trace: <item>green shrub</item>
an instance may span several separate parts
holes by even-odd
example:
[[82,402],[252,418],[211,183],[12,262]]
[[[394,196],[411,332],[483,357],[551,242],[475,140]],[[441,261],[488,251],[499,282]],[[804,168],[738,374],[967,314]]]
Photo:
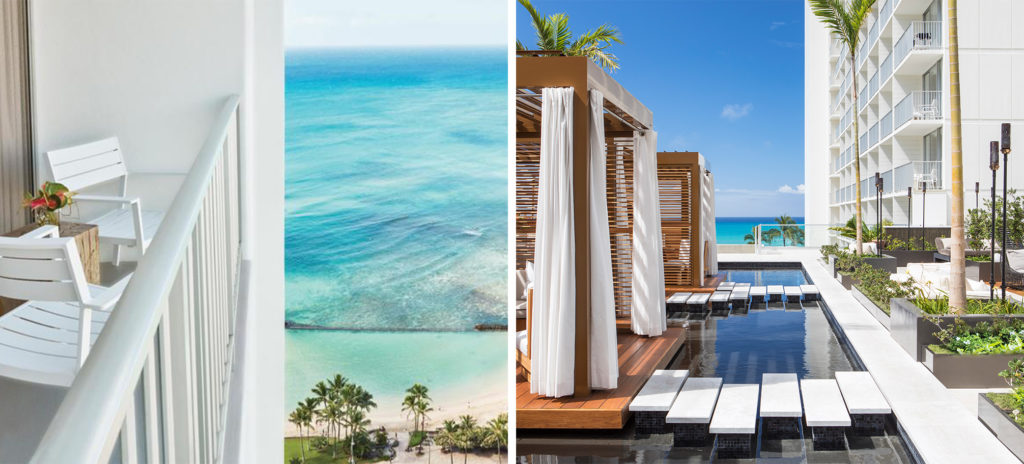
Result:
[[835,244],[831,244],[827,245],[824,245],[819,248],[822,257],[826,259],[831,255],[838,255],[840,252],[839,246]]
[[995,394],[988,394],[989,398],[993,399],[996,406],[1006,411],[1011,418],[1019,425],[1024,426],[1024,395],[1024,359],[1015,359],[1009,361],[1007,369],[1000,372],[999,375],[1005,379],[1007,383],[1012,389],[1011,393]]
[[859,281],[857,288],[885,312],[889,314],[889,303],[892,298],[905,298],[911,296],[914,292],[914,284],[912,278],[906,282],[897,282],[891,279],[888,272],[866,264],[861,264],[853,271],[853,277]]
[[958,354],[1001,354],[1024,353],[1024,319],[999,317],[990,322],[982,322],[971,327],[958,317],[952,322],[934,333],[939,340],[942,348]]

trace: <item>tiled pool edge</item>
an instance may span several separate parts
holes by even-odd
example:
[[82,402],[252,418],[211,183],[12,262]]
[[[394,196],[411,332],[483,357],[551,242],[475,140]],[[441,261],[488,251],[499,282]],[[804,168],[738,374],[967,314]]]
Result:
[[816,250],[798,250],[772,254],[719,254],[719,260],[723,262],[800,262],[819,290],[837,324],[891,405],[901,424],[922,459],[928,463],[961,463],[965,462],[1018,463],[1016,457],[966,408],[921,364],[914,361],[899,347],[880,323],[873,317],[818,263]]

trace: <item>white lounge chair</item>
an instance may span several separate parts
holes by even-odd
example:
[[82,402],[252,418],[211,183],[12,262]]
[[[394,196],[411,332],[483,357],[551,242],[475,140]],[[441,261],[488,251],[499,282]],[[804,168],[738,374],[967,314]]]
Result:
[[[121,246],[134,246],[141,257],[163,220],[164,212],[143,210],[139,197],[127,197],[127,182],[128,174],[117,138],[113,137],[72,147],[47,152],[46,156],[53,179],[78,193],[74,198],[75,202],[90,203],[100,203],[114,207],[97,216],[82,219],[83,222],[97,225],[100,241],[115,245],[113,261],[115,265],[120,263]],[[120,195],[84,194],[80,191],[119,180]]]
[[[899,282],[905,282],[910,278],[914,279],[916,288],[927,298],[940,298],[948,295],[950,287],[949,283],[950,269],[951,263],[908,263],[904,270],[890,276],[892,280]],[[966,281],[967,297],[971,299],[989,299],[989,286],[982,281],[967,278]]]
[[36,383],[63,386],[70,385],[128,281],[126,277],[117,285],[107,288],[87,284],[78,251],[73,238],[58,238],[56,226],[48,226],[20,238],[0,237],[0,296],[27,301],[0,317],[0,376]]

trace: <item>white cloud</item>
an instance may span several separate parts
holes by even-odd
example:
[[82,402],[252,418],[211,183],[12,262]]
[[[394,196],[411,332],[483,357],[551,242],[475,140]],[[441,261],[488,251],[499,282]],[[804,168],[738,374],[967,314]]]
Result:
[[786,25],[787,23],[783,21],[772,21],[770,25],[770,30],[774,31],[775,30],[780,28],[781,27]]
[[753,108],[752,103],[748,103],[744,104],[729,104],[724,106],[720,117],[733,121],[734,121],[749,115]]
[[777,189],[777,192],[781,193],[796,194],[801,194],[805,193],[805,184],[800,184],[795,188],[787,184],[785,184]]

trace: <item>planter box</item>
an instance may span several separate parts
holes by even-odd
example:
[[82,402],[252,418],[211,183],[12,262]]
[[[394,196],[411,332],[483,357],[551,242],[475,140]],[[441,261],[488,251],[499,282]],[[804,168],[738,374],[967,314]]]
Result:
[[869,298],[862,293],[856,286],[851,289],[852,296],[877,320],[888,330],[890,326],[890,316],[887,314],[880,308]]
[[[939,320],[938,325],[929,320],[921,310],[909,300],[901,298],[893,298],[890,303],[890,335],[901,347],[917,361],[924,361],[925,347],[932,344],[939,344],[939,340],[933,333],[953,322],[956,317],[952,315],[930,316]],[[989,322],[996,318],[990,315],[983,315],[969,314],[960,316],[967,325],[972,327],[981,322]],[[1001,317],[1023,318],[1024,315],[1010,315]]]
[[934,262],[934,252],[925,250],[885,250],[884,254],[896,258],[896,267],[905,267],[909,263],[929,263]]
[[838,279],[845,289],[850,290],[854,284],[859,284],[859,280],[855,278],[851,275],[840,273],[838,273]]
[[[980,280],[984,282],[990,282],[992,275],[991,262],[978,262],[966,260],[966,277],[975,280]],[[1002,281],[1002,271],[1000,262],[995,262],[995,279],[998,283]]]
[[895,274],[897,271],[897,262],[896,258],[887,254],[883,254],[879,257],[868,257],[862,258],[863,262],[877,269],[886,271],[890,274]]
[[931,347],[925,347],[925,355],[924,364],[942,384],[948,388],[996,388],[1007,387],[1006,381],[997,374],[1006,368],[1009,361],[1024,357],[1024,354],[988,354],[966,355],[939,353],[934,352]]
[[1024,460],[1024,428],[1022,428],[1012,420],[1009,415],[998,407],[983,393],[979,393],[978,406],[978,419],[1019,459]]

